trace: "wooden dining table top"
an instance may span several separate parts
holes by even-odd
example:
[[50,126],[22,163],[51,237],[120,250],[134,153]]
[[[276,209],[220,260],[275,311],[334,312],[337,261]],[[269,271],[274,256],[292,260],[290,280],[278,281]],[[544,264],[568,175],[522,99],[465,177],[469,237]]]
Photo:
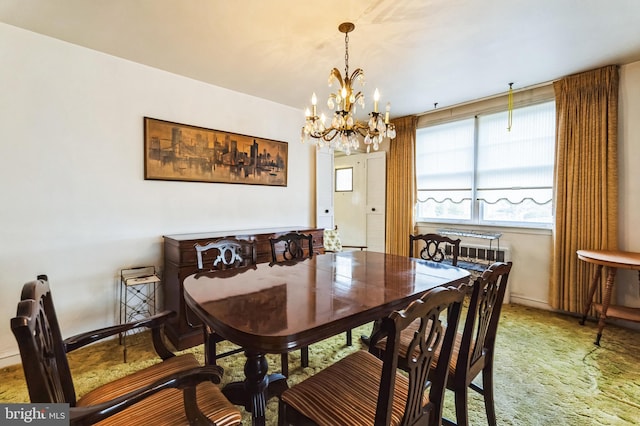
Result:
[[309,259],[288,264],[259,264],[249,268],[194,274],[184,279],[184,295],[186,303],[199,317],[219,335],[249,350],[264,353],[282,353],[305,346],[375,320],[403,308],[429,290],[439,286],[456,285],[469,281],[469,272],[459,268],[403,256],[367,251],[349,251],[316,255]]

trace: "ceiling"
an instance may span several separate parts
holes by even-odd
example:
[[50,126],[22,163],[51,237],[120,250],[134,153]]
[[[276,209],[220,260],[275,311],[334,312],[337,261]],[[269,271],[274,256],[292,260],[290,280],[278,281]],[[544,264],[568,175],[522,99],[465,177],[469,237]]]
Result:
[[515,90],[551,81],[567,75],[611,64],[624,64],[640,60],[640,0],[389,0],[327,0],[319,1],[283,0],[120,0],[98,1],[74,0],[0,0],[0,21],[156,68],[301,109],[309,105],[312,91],[318,93],[320,110],[327,110],[324,100],[328,92],[327,79],[333,66],[344,72],[344,35],[336,28],[343,21],[355,22],[356,29],[349,35],[349,69],[364,68],[367,84],[362,88],[370,111],[373,89],[380,88],[382,106],[389,100],[392,105],[392,117],[421,113],[440,108],[505,93],[511,81]]

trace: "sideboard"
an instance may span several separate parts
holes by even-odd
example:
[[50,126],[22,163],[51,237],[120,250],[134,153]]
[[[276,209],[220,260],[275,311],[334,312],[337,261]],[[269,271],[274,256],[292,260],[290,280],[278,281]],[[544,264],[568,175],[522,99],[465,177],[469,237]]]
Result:
[[188,315],[184,301],[183,282],[186,277],[197,272],[196,254],[194,246],[197,242],[204,245],[211,241],[226,237],[232,237],[256,241],[257,259],[258,263],[271,262],[271,251],[269,239],[294,231],[313,234],[314,253],[323,253],[323,228],[295,227],[277,228],[257,229],[171,235],[164,236],[164,274],[163,297],[165,309],[174,311],[178,314],[166,324],[165,331],[167,337],[177,350],[182,350],[202,343],[203,335],[199,321],[195,315]]

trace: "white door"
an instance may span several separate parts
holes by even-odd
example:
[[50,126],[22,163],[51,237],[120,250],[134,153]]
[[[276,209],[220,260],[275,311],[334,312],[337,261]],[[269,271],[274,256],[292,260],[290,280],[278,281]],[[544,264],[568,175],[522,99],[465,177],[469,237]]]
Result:
[[368,154],[356,154],[348,156],[341,155],[335,157],[335,169],[351,169],[353,177],[353,187],[351,191],[334,191],[334,197],[335,214],[334,221],[338,227],[343,245],[366,245],[370,251],[385,252],[385,246],[386,158],[385,151]]
[[349,172],[351,177],[351,189],[345,188],[341,188],[333,192],[335,211],[334,223],[338,226],[341,239],[343,245],[367,246],[366,223],[366,154],[353,154],[348,156],[344,155],[339,155],[335,157],[335,170],[334,177],[338,171]]
[[333,168],[334,160],[333,153],[316,150],[316,227],[320,228],[331,229],[334,227],[334,213],[333,190],[333,181],[334,173]]

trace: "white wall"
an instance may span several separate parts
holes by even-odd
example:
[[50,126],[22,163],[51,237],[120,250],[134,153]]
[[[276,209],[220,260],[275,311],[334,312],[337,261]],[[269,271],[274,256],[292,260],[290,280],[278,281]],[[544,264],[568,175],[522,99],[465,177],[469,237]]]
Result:
[[[620,84],[619,147],[619,249],[626,251],[640,252],[640,119],[640,62],[635,62],[620,68]],[[640,272],[628,270],[620,270],[617,275],[615,290],[618,304],[635,307],[640,307]]]
[[[49,276],[64,336],[116,323],[118,284],[116,278],[121,267],[143,264],[162,266],[162,235],[193,232],[283,226],[314,226],[314,147],[299,143],[302,111],[164,72],[0,23],[0,199],[0,325],[0,366],[19,362],[15,341],[8,325],[14,315],[22,284],[45,272]],[[287,187],[156,181],[145,181],[143,171],[143,116],[289,142],[289,170]],[[309,208],[285,208],[295,196],[296,205]]]

